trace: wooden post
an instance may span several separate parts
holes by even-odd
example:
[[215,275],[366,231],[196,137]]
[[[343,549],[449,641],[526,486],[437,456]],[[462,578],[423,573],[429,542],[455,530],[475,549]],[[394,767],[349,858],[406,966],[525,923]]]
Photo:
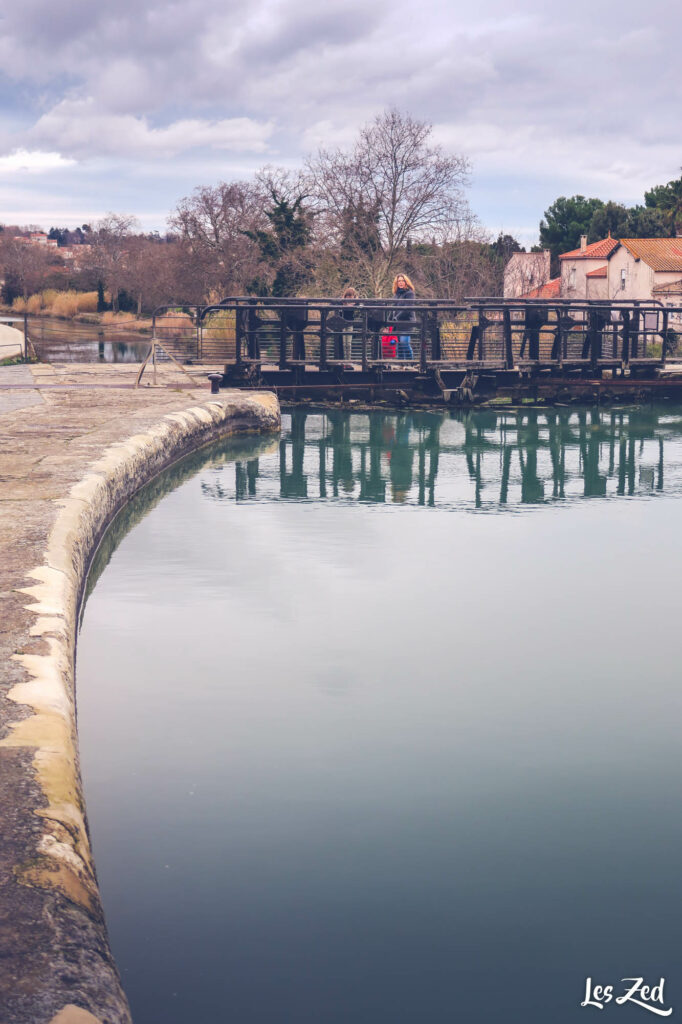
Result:
[[362,349],[361,355],[362,361],[362,369],[365,373],[368,369],[367,347],[368,335],[368,314],[367,309],[364,309],[362,315],[362,333],[361,337]]
[[284,313],[284,308],[280,308],[279,312],[280,320],[280,339],[279,366],[280,370],[287,369],[286,344],[286,327]]
[[632,358],[637,358],[639,353],[639,328],[640,322],[639,301],[635,301],[632,317],[631,350],[631,354]]
[[479,344],[479,359],[482,363],[485,358],[485,341],[484,339],[487,322],[484,314],[482,308],[479,307],[479,336],[478,340]]
[[235,306],[235,362],[237,366],[240,366],[243,360],[242,353],[243,329],[243,320],[238,303]]
[[420,372],[425,374],[427,367],[427,312],[423,311],[421,317],[421,334],[420,357]]
[[442,358],[442,351],[440,327],[438,317],[438,312],[434,311],[433,315],[432,336],[432,359],[439,362]]
[[596,371],[598,367],[598,360],[600,353],[599,337],[597,315],[596,310],[590,308],[588,315],[588,324],[586,340],[589,346],[590,358],[592,370]]
[[628,364],[630,356],[630,332],[631,326],[630,311],[624,308],[621,313],[622,323],[622,348],[621,359],[624,366]]
[[505,368],[509,370],[513,369],[514,362],[512,334],[511,317],[511,312],[508,306],[505,306],[503,310],[503,328],[504,350],[504,358]]
[[327,369],[327,318],[328,310],[324,307],[320,312],[320,342],[319,365],[319,369],[322,371]]

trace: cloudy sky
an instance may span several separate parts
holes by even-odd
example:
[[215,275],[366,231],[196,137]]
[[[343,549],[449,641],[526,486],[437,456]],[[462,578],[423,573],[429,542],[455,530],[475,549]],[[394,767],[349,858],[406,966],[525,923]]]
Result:
[[95,220],[108,211],[137,214],[145,228],[164,230],[169,210],[197,185],[247,176],[264,164],[293,166],[317,146],[347,145],[362,124],[391,104],[433,124],[435,138],[446,148],[468,155],[472,166],[470,204],[486,226],[533,241],[543,209],[559,195],[581,193],[633,203],[642,200],[643,189],[679,176],[682,159],[682,89],[679,76],[682,5],[672,0],[577,0],[559,5],[536,0],[462,2],[385,0],[368,4],[349,0],[117,0],[115,5],[84,0],[0,0],[0,222],[72,225]]

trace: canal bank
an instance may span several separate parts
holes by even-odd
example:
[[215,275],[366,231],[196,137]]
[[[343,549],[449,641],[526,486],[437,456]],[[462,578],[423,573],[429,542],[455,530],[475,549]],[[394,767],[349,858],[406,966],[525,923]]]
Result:
[[3,1024],[76,1024],[93,1021],[122,1024],[131,1018],[109,947],[91,853],[79,772],[74,699],[74,658],[78,607],[90,560],[107,526],[132,495],[163,469],[197,448],[223,437],[278,431],[281,419],[274,395],[227,393],[210,399],[203,372],[189,379],[175,369],[160,369],[157,387],[133,388],[137,368],[40,366],[0,369],[0,584],[4,612],[0,626],[0,760],[3,784],[0,793],[0,1015]]

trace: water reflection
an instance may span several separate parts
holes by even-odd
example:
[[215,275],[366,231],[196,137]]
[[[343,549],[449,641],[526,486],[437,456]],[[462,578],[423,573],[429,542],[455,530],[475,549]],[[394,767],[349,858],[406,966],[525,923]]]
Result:
[[201,485],[207,497],[239,500],[314,499],[487,509],[591,497],[602,498],[682,492],[682,413],[665,406],[607,410],[595,408],[513,411],[483,411],[446,414],[423,412],[350,414],[341,410],[312,411],[298,408],[284,415],[278,454],[221,467]]

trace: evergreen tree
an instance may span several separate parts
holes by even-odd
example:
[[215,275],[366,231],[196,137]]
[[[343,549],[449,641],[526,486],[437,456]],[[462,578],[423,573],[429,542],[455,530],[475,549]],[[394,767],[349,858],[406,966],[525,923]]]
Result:
[[682,176],[678,179],[673,180],[664,185],[656,186],[645,193],[645,200],[646,206],[657,210],[662,214],[663,220],[672,235],[677,236],[682,230]]
[[293,296],[309,279],[309,272],[305,258],[305,251],[310,241],[310,229],[303,205],[304,196],[300,196],[291,202],[273,190],[271,194],[273,207],[265,214],[271,226],[269,230],[244,231],[244,234],[258,244],[262,260],[276,271],[271,289],[272,296],[277,297]]
[[543,248],[550,250],[554,268],[558,267],[558,256],[562,253],[578,248],[582,235],[588,235],[588,241],[597,241],[597,236],[590,236],[593,215],[605,205],[602,200],[577,195],[570,198],[560,196],[545,212],[544,218],[540,223],[540,243]]
[[629,229],[629,210],[622,204],[610,201],[595,210],[592,216],[588,233],[589,241],[594,241],[604,238],[609,234],[615,238],[628,237]]

